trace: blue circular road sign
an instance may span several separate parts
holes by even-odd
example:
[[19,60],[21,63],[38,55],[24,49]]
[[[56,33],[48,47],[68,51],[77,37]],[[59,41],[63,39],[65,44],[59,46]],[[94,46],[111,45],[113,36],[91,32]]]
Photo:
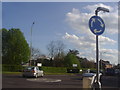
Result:
[[89,27],[92,32],[96,35],[100,35],[104,32],[105,28],[105,25],[103,20],[98,16],[92,16],[89,21]]

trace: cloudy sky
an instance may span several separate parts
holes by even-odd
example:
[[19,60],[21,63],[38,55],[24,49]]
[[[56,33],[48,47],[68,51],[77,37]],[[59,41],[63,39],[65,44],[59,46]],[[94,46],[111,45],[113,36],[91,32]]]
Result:
[[51,41],[55,40],[59,40],[63,41],[66,46],[66,50],[71,49],[76,49],[80,52],[79,56],[88,58],[90,60],[95,60],[95,36],[90,30],[88,24],[90,17],[94,15],[94,12],[97,7],[104,7],[109,9],[111,13],[106,13],[100,12],[99,15],[104,21],[106,26],[105,31],[102,35],[99,36],[99,44],[100,58],[106,60],[107,60],[114,64],[118,62],[118,54],[117,56],[118,50],[118,7],[117,3],[113,2],[109,3],[91,2],[93,3],[87,2],[39,2],[35,3],[31,2],[20,2],[16,3],[12,2],[11,3],[5,2],[1,5],[3,5],[2,9],[3,21],[2,19],[3,28],[8,28],[6,29],[15,28],[20,28],[29,44],[30,42],[30,29],[33,21],[35,21],[35,23],[33,27],[33,34],[32,39],[33,47],[38,48],[42,51],[41,52],[47,55],[48,53],[46,47],[49,43]]

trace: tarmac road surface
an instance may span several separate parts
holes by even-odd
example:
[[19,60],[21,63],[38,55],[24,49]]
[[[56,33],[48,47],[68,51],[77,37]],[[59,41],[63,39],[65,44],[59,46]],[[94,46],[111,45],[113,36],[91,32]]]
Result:
[[[83,84],[82,82],[81,75],[78,74],[74,75],[44,75],[44,77],[34,78],[23,78],[22,75],[10,74],[4,74],[2,77],[2,88],[82,88],[82,84]],[[118,77],[112,76],[102,76],[101,83],[102,81],[102,88],[114,88],[119,87],[119,84]]]

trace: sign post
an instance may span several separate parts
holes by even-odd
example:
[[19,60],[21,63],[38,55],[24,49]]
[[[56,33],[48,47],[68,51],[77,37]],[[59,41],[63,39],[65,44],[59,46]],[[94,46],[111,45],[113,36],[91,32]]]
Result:
[[99,80],[100,76],[99,75],[99,48],[98,44],[99,46],[98,41],[98,36],[102,34],[103,33],[105,29],[105,25],[103,20],[98,16],[96,15],[97,16],[92,16],[89,21],[89,25],[90,29],[92,32],[92,33],[96,35],[96,70],[97,68],[96,77],[96,81],[95,85],[97,88],[101,88],[101,84]]
[[92,16],[89,21],[89,27],[92,33],[96,35],[96,69],[97,67],[96,77],[95,88],[99,88],[100,89],[101,88],[101,84],[99,80],[100,79],[99,68],[99,47],[98,44],[99,46],[98,41],[98,36],[102,34],[103,34],[103,33],[105,29],[105,25],[103,20],[101,20],[103,19],[99,17],[98,14],[99,11],[109,12],[109,10],[105,8],[101,7],[98,7],[96,11],[95,12],[95,16]]

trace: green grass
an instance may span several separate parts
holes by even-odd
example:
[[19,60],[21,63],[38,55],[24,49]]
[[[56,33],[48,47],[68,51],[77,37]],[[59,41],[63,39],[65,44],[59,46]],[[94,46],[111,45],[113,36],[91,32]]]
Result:
[[[43,70],[45,75],[74,75],[72,73],[68,73],[66,72],[66,68],[64,67],[47,67],[43,66],[42,69]],[[14,72],[6,71],[1,72],[4,74],[21,74],[21,72]]]
[[42,68],[44,72],[49,73],[66,73],[66,68],[64,67],[45,67],[43,66]]
[[[43,72],[44,70],[45,75],[74,75],[74,73],[67,73],[67,68],[65,67],[52,67],[42,66]],[[21,72],[20,72],[11,71],[13,72],[9,71],[9,69],[5,70],[7,69],[5,69],[4,68],[2,73],[5,74],[21,74]],[[87,68],[82,68],[83,71],[87,70]],[[81,71],[80,73],[82,73]],[[19,68],[19,70],[20,70],[20,69]],[[18,71],[18,70],[17,69],[17,71]]]
[[43,74],[48,75],[75,75],[72,73],[50,73],[46,72]]
[[2,72],[2,74],[21,74],[21,72],[9,72],[6,71]]

